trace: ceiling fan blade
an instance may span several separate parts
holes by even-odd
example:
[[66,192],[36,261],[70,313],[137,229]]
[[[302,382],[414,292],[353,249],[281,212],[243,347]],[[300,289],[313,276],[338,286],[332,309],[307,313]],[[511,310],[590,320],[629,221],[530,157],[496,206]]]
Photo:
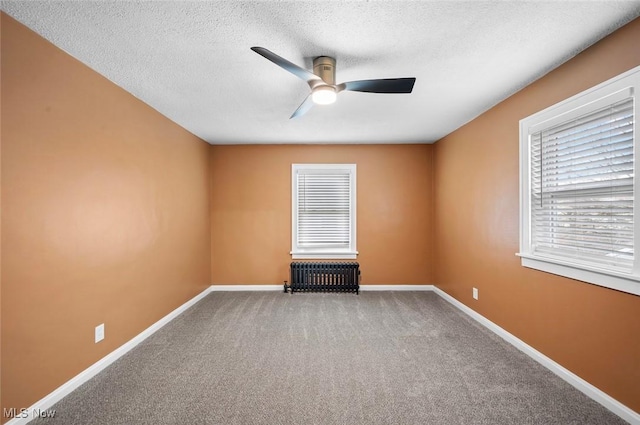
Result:
[[298,117],[303,115],[311,109],[314,104],[311,94],[310,93],[307,97],[291,116],[290,119]]
[[346,90],[351,91],[375,93],[393,93],[397,94],[404,93],[411,93],[415,82],[417,78],[393,78],[389,79],[360,80],[342,83],[337,86],[339,91]]
[[251,50],[259,54],[277,65],[309,83],[316,81],[321,81],[320,77],[294,64],[263,47],[251,47]]

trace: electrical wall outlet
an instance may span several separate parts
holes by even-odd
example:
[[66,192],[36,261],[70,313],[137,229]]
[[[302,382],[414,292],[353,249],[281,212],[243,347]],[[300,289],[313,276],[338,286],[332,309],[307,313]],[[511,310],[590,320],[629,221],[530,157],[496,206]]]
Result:
[[101,341],[105,338],[105,329],[104,324],[101,324],[95,327],[95,343],[97,343]]
[[474,299],[477,300],[478,300],[478,289],[474,287],[473,290],[472,294]]

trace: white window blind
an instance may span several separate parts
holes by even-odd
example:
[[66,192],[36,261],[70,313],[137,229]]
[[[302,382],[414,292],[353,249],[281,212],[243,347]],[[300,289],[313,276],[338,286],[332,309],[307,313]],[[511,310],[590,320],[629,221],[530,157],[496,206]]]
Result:
[[639,66],[547,108],[520,121],[520,252],[521,264],[526,267],[633,294],[640,295],[640,259],[634,254],[640,243],[640,230],[635,215],[640,209],[640,177],[635,172],[635,160],[640,154],[637,138],[640,128],[637,117],[640,85],[640,70]]
[[564,122],[557,124],[531,135],[531,240],[533,252],[538,255],[556,257],[570,261],[628,272],[632,270],[634,257],[634,122],[633,98],[628,98]]
[[357,253],[355,249],[355,164],[292,164],[292,197],[293,228],[292,253],[295,258],[354,258]]
[[298,247],[328,247],[349,249],[350,221],[350,172],[339,172],[325,173],[311,172],[298,174]]

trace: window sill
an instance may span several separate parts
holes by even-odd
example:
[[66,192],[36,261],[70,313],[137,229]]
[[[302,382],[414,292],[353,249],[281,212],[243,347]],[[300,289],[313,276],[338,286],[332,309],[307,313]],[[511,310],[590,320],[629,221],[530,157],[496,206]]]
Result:
[[353,252],[290,252],[292,259],[320,259],[333,260],[356,259],[359,252],[355,251]]
[[621,273],[578,265],[574,265],[551,259],[534,256],[530,254],[519,253],[515,255],[520,256],[522,266],[589,283],[603,287],[620,291],[640,296],[640,277],[630,274]]

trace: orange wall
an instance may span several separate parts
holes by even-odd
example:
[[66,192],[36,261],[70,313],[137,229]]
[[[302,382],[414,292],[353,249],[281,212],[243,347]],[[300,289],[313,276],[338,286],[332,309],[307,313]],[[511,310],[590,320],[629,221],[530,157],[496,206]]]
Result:
[[[210,282],[209,162],[208,145],[4,14],[1,18],[2,154],[2,365],[2,408],[29,406],[209,286]],[[94,345],[94,327],[103,322],[106,326],[106,340]]]
[[[539,80],[435,144],[435,194],[436,282],[437,286],[562,365],[636,411],[640,413],[640,297],[524,268],[515,254],[519,248],[519,120],[640,64],[640,18],[629,24]],[[472,287],[479,288],[479,301],[472,300]]]
[[432,145],[252,145],[248,146],[211,146],[211,180],[212,284],[282,284],[283,280],[288,280],[291,244],[291,163],[357,163],[357,246],[362,274],[362,284],[433,284],[432,243]]

